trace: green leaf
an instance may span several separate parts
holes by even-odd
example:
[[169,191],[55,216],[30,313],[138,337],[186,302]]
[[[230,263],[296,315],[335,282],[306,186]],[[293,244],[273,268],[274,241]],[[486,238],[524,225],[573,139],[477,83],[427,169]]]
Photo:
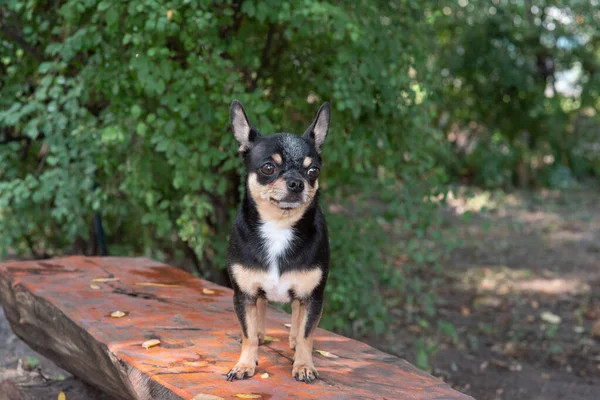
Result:
[[106,21],[108,26],[111,27],[117,24],[121,15],[120,10],[116,7],[111,7],[106,13]]
[[143,137],[146,135],[147,131],[147,126],[143,123],[141,122],[137,124],[136,129],[137,134]]
[[131,108],[131,113],[134,118],[139,118],[142,112],[140,106],[136,105],[133,105]]
[[39,359],[35,358],[37,357],[30,356],[26,356],[24,359],[24,367],[27,369],[32,370],[36,368],[40,363]]

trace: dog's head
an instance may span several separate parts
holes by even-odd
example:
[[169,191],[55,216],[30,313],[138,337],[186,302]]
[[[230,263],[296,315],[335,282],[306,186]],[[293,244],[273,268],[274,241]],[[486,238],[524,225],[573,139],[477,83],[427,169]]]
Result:
[[314,120],[302,136],[286,133],[262,136],[250,122],[241,103],[235,99],[231,106],[231,121],[235,137],[239,145],[239,152],[243,159],[248,174],[247,183],[249,192],[256,205],[263,220],[298,219],[311,203],[318,189],[318,180],[321,167],[321,150],[328,131],[330,116],[330,106],[326,102],[320,107]]

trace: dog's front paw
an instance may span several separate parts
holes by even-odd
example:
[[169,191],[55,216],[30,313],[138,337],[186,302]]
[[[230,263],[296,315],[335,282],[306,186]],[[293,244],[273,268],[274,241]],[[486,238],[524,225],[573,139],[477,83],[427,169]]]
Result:
[[255,370],[256,364],[254,363],[249,364],[247,363],[239,362],[227,373],[227,380],[232,381],[236,379],[241,380],[251,377],[255,374]]
[[292,376],[298,381],[302,381],[306,383],[312,383],[314,380],[319,379],[319,375],[316,369],[312,363],[308,364],[309,363],[294,363],[292,372]]

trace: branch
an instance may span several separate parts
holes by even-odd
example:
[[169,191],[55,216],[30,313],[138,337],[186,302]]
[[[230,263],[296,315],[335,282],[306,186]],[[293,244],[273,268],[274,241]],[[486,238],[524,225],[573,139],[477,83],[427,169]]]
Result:
[[280,31],[279,34],[280,43],[279,44],[275,49],[275,61],[272,72],[273,76],[274,74],[275,76],[279,69],[281,58],[283,52],[287,43],[286,39],[285,39],[283,31]]
[[233,19],[233,26],[225,26],[219,30],[219,35],[221,39],[229,41],[228,35],[232,30],[232,36],[236,34],[240,28],[243,17],[241,10],[244,0],[238,0],[234,10]]
[[3,139],[0,140],[0,145],[2,144],[6,144],[12,142],[14,142],[27,141],[31,139],[25,136],[18,136],[16,137],[7,137]]
[[[32,140],[30,137],[22,135],[16,136],[12,136],[7,132],[9,131],[5,129],[3,133],[5,137],[1,139],[0,140],[0,145],[9,143],[14,142],[19,142],[24,141],[31,142]],[[35,140],[39,141],[44,139],[45,135],[42,133],[37,136]]]
[[38,61],[43,61],[44,59],[42,55],[37,51],[37,49],[25,41],[17,32],[10,30],[6,28],[0,28],[0,33],[3,33],[5,37],[20,45],[23,49],[32,56]]
[[[43,54],[34,46],[28,43],[23,37],[21,30],[17,27],[12,28],[2,24],[0,21],[0,33],[8,39],[18,44],[28,53],[40,62],[44,60]],[[14,22],[18,24],[17,18],[13,15]]]
[[270,49],[272,40],[275,32],[275,28],[274,24],[270,23],[266,41],[265,42],[262,53],[260,66],[257,71],[256,76],[252,81],[250,87],[250,91],[255,90],[258,84],[258,80],[259,80],[262,74],[261,73],[266,67],[268,60],[269,51]]
[[241,10],[243,3],[244,0],[238,0],[236,8],[234,12],[234,16],[233,17],[234,21],[233,30],[235,34],[239,29],[241,24],[242,19]]

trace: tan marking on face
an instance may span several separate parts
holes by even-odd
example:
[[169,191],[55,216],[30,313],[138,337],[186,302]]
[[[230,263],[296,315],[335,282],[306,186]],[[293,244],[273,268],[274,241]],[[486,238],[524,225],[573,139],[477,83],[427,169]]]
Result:
[[283,164],[282,163],[282,156],[280,154],[276,153],[272,155],[272,159],[279,165]]
[[304,168],[308,168],[312,163],[313,159],[310,157],[306,157],[303,162],[303,166]]
[[316,267],[312,269],[303,271],[293,271],[285,272],[274,280],[267,270],[257,270],[245,267],[239,264],[234,264],[231,268],[235,281],[242,291],[251,296],[255,296],[260,288],[266,293],[267,300],[270,293],[282,292],[288,293],[292,289],[298,298],[303,298],[308,297],[320,282],[322,277],[322,270]]
[[304,212],[314,197],[318,188],[318,181],[316,181],[314,187],[307,183],[305,185],[306,189],[303,193],[304,201],[302,205],[290,210],[282,210],[278,205],[273,203],[270,199],[280,200],[284,198],[288,192],[285,180],[283,178],[279,178],[272,183],[267,185],[261,185],[258,181],[257,173],[250,173],[248,176],[248,184],[250,195],[255,202],[260,216],[263,221],[270,221],[274,222],[280,227],[291,227],[301,218]]

